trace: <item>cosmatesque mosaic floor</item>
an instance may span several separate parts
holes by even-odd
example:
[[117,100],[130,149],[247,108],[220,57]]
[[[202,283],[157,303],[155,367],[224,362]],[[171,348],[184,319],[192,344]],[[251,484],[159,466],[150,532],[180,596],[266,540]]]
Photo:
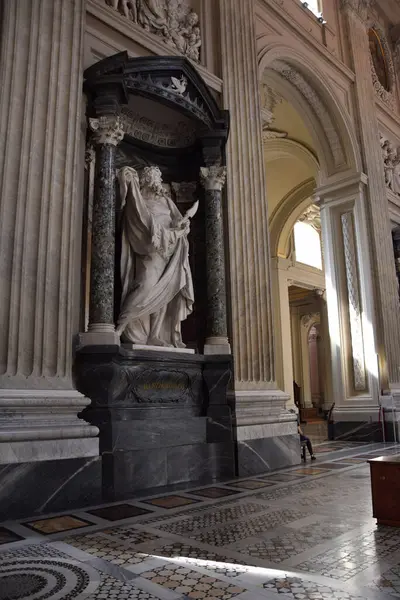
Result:
[[275,599],[318,600],[327,599],[344,600],[400,598],[400,529],[377,526],[372,514],[368,459],[379,455],[400,454],[400,446],[378,444],[330,443],[317,446],[317,462],[277,472],[135,500],[94,507],[90,509],[0,524],[0,600],[184,600],[238,600]]

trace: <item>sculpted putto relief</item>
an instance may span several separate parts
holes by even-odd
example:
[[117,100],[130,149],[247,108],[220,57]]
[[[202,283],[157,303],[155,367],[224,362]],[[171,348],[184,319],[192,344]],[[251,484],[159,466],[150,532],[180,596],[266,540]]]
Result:
[[140,25],[147,31],[161,37],[163,41],[194,61],[199,62],[201,39],[198,15],[190,7],[187,0],[105,0],[106,4],[117,10],[129,20]]
[[386,186],[397,195],[400,195],[400,148],[395,145],[394,143],[382,136],[380,138],[380,143],[382,151],[382,156],[384,164],[385,178]]

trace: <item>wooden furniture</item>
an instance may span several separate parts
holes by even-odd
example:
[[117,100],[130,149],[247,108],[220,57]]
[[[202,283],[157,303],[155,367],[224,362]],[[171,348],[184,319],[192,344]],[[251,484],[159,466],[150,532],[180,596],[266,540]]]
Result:
[[373,517],[377,519],[378,524],[400,527],[400,455],[395,456],[379,457],[368,461],[370,465],[372,494],[373,510]]
[[306,449],[307,445],[306,441],[301,441],[301,457],[304,462],[306,462]]

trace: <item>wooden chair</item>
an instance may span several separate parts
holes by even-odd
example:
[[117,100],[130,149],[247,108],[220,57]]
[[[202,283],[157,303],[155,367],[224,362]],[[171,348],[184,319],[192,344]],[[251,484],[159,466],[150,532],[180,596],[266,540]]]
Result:
[[306,453],[307,445],[306,441],[301,441],[301,457],[304,462],[306,462]]

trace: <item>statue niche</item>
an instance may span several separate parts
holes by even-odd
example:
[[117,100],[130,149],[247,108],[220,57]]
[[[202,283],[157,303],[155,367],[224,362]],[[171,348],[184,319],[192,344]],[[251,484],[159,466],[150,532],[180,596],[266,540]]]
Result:
[[120,269],[122,290],[120,311],[117,323],[117,331],[123,342],[151,346],[185,348],[181,334],[181,324],[193,310],[194,296],[193,282],[189,262],[189,251],[188,236],[190,229],[190,219],[197,213],[198,201],[183,216],[174,203],[166,194],[160,169],[155,166],[145,167],[140,174],[132,167],[124,166],[118,173],[121,200],[122,218],[121,228],[122,234]]
[[[226,332],[222,199],[224,149],[229,130],[229,114],[219,109],[214,97],[188,59],[175,56],[131,58],[123,52],[94,64],[85,71],[85,90],[88,100],[87,114],[92,132],[88,141],[96,150],[87,154],[86,184],[88,197],[85,236],[85,279],[89,293],[84,305],[87,316],[87,330],[80,334],[74,365],[76,388],[92,400],[83,417],[99,428],[103,502],[133,497],[136,491],[188,481],[213,481],[234,477],[235,465],[231,410],[227,400],[227,388],[231,374],[231,354],[220,350],[230,349]],[[181,325],[190,349],[182,350]],[[120,4],[139,8],[142,3],[132,1]],[[159,6],[158,0],[145,5]]]

